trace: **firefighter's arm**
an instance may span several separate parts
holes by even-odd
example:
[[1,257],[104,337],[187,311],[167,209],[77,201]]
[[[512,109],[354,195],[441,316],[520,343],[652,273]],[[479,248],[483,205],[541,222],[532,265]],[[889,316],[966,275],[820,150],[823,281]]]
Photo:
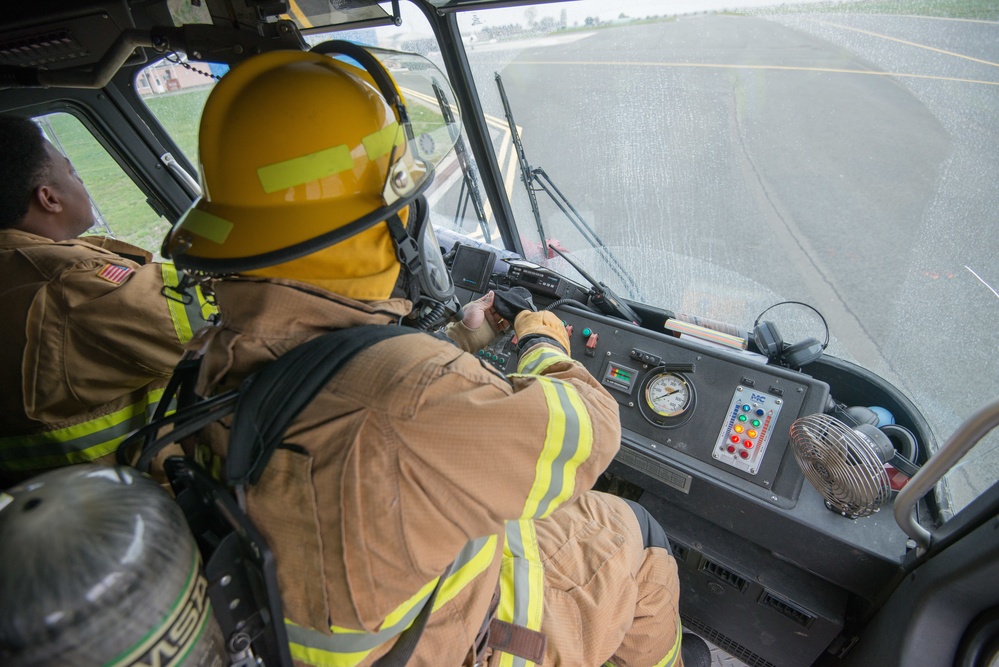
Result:
[[[413,498],[400,498],[416,507],[427,501],[446,512],[451,522],[442,531],[456,530],[470,538],[501,530],[505,521],[526,518],[541,518],[590,489],[619,449],[621,432],[617,403],[580,363],[574,361],[556,346],[540,343],[527,350],[527,364],[536,362],[537,370],[502,378],[466,354],[450,364],[445,375],[424,393],[418,413],[404,429],[414,444],[401,469],[415,484],[401,484],[401,489],[421,489]],[[454,425],[442,436],[442,425]],[[413,535],[408,538],[419,541],[422,537]]]
[[125,258],[87,258],[60,275],[36,297],[28,316],[25,361],[25,393],[30,415],[45,420],[48,413],[60,414],[71,405],[99,405],[148,384],[151,380],[169,375],[183,352],[183,345],[204,322],[200,309],[200,298],[194,298],[194,305],[172,302],[164,293],[164,285],[176,285],[176,272],[172,265],[150,264],[140,265]]

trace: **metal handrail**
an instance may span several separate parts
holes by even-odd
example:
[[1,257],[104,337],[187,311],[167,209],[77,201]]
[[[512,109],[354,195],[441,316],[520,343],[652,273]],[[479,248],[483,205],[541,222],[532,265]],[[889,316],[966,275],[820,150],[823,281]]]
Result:
[[905,486],[900,492],[894,503],[894,514],[896,522],[903,531],[917,543],[919,554],[924,553],[933,541],[934,533],[920,525],[916,520],[914,509],[917,502],[975,445],[990,431],[999,425],[999,398],[996,398],[980,409],[959,426],[946,442]]

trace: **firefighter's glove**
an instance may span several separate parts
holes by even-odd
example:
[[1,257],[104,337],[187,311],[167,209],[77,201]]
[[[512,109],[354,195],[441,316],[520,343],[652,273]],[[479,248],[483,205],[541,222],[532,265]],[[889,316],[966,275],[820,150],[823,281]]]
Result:
[[520,350],[524,350],[536,343],[544,342],[546,338],[559,344],[568,355],[570,351],[570,343],[568,333],[561,319],[555,313],[548,311],[533,312],[525,310],[517,314],[514,325],[518,337]]
[[518,314],[524,311],[529,311],[533,312],[538,310],[533,302],[531,294],[526,288],[517,286],[511,288],[500,290],[495,290],[495,294],[493,303],[493,307],[498,314],[503,318],[512,322],[517,318]]

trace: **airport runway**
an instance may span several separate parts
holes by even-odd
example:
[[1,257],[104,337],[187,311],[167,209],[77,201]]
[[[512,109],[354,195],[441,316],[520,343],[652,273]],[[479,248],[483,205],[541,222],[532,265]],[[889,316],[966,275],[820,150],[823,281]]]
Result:
[[[533,43],[480,45],[469,54],[486,110],[496,119],[495,141],[523,234],[537,235],[527,198],[512,159],[493,73],[501,73],[531,166],[543,168],[641,285],[643,299],[676,311],[690,311],[749,327],[763,308],[784,298],[805,301],[821,309],[832,329],[831,353],[863,365],[895,383],[919,405],[942,441],[974,409],[999,393],[996,324],[999,317],[999,229],[999,24],[873,15],[801,14],[765,17],[710,15],[554,37]],[[615,279],[552,205],[542,204],[546,231],[592,263],[591,271],[615,286]],[[976,452],[980,465],[964,466],[965,482],[977,489],[999,478],[999,438],[994,436]],[[790,323],[789,337],[822,334],[808,317]]]

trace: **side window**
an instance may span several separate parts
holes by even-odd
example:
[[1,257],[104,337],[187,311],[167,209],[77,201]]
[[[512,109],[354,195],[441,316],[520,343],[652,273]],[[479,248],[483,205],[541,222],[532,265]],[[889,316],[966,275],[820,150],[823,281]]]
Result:
[[135,79],[136,90],[146,105],[192,164],[197,166],[198,131],[202,112],[209,93],[217,80],[228,70],[228,66],[197,62],[188,63],[182,54],[174,61],[163,59],[143,69]]
[[89,192],[97,223],[88,233],[113,237],[157,253],[170,224],[149,206],[146,197],[79,119],[67,113],[54,113],[35,118],[35,122],[41,127],[49,141],[70,160]]

